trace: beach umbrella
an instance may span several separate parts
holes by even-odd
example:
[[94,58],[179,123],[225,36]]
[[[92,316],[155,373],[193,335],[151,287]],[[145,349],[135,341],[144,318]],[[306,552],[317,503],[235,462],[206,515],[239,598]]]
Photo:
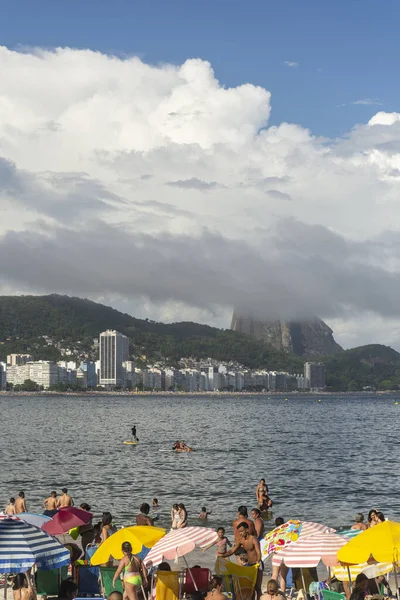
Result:
[[289,545],[275,554],[272,560],[272,564],[274,564],[274,559],[279,557],[278,566],[282,561],[287,567],[308,568],[316,567],[322,561],[326,566],[330,567],[338,565],[337,553],[340,548],[346,544],[348,540],[346,538],[334,533],[323,533],[300,538],[297,542]]
[[93,518],[93,514],[87,511],[74,507],[63,507],[58,510],[51,520],[45,523],[42,527],[43,530],[54,536],[66,533],[72,529],[88,523]]
[[186,560],[185,555],[192,551],[197,547],[202,548],[218,540],[218,535],[214,529],[203,527],[187,527],[171,531],[154,546],[146,557],[144,563],[149,567],[155,566],[161,563],[164,559],[171,560],[183,557],[196,591],[198,591],[197,585],[190,568]]
[[153,547],[145,559],[145,565],[151,567],[160,564],[164,559],[171,560],[184,556],[195,549],[195,547],[203,548],[208,545],[213,543],[218,540],[218,535],[214,529],[203,527],[186,527],[181,529],[173,530],[166,535],[158,542]]
[[271,554],[279,551],[302,538],[321,533],[334,533],[336,530],[325,525],[313,522],[294,520],[290,520],[282,525],[277,527],[270,532],[266,534],[260,543],[262,558],[264,560]]
[[90,559],[91,565],[98,565],[103,564],[109,561],[110,555],[115,559],[119,560],[123,557],[122,546],[123,542],[130,542],[133,554],[138,554],[142,551],[143,547],[152,548],[159,540],[165,536],[166,530],[162,528],[147,526],[133,526],[122,528],[107,538],[99,547]]
[[396,585],[396,591],[397,597],[399,597],[397,577],[397,565],[399,560],[400,544],[400,523],[394,522],[388,520],[364,531],[359,535],[352,539],[338,551],[338,560],[342,563],[349,565],[364,563],[382,562],[391,563],[393,567]]
[[347,566],[336,566],[331,569],[332,574],[341,582],[354,582],[358,574],[363,573],[370,579],[385,575],[393,569],[392,563],[375,563],[377,564],[362,563],[362,564]]
[[20,519],[36,527],[40,528],[47,522],[51,520],[51,517],[46,516],[42,514],[39,514],[26,512],[24,513],[20,513],[16,516]]
[[13,573],[24,572],[35,564],[39,569],[49,569],[58,568],[70,563],[70,556],[68,551],[59,542],[42,530],[18,518],[8,518],[0,520],[0,573]]

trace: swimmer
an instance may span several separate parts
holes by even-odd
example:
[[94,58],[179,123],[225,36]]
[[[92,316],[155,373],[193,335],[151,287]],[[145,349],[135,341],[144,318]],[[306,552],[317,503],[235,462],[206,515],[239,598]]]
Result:
[[212,514],[212,510],[208,511],[207,510],[207,509],[204,505],[201,509],[201,512],[199,513],[197,518],[201,520],[207,520],[208,516]]
[[16,500],[15,504],[16,512],[17,514],[25,512],[27,512],[27,508],[26,504],[25,495],[23,491],[20,491]]
[[4,512],[6,515],[11,516],[15,515],[16,513],[15,498],[13,497],[11,497],[9,501],[9,504],[5,507]]
[[132,545],[128,542],[124,542],[122,545],[123,557],[120,561],[117,569],[114,575],[112,584],[114,588],[117,580],[122,572],[124,573],[123,577],[124,585],[124,600],[137,600],[138,596],[138,591],[142,586],[147,588],[147,571],[142,560],[132,554]]
[[43,503],[43,507],[44,509],[49,511],[56,510],[58,502],[57,497],[57,493],[56,491],[52,491],[49,497],[44,500]]
[[136,525],[143,526],[153,526],[154,524],[153,519],[148,516],[150,511],[150,507],[148,503],[143,503],[140,507],[140,512],[136,517]]
[[62,488],[62,493],[58,500],[57,505],[58,508],[63,508],[71,506],[75,505],[74,504],[72,497],[68,494],[68,492],[67,488]]

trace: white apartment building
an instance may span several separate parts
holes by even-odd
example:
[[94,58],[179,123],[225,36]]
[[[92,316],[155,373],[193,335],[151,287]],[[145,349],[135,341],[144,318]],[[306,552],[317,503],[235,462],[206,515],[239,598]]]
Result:
[[28,379],[36,383],[46,389],[59,382],[59,368],[56,363],[49,361],[37,361],[19,365],[7,365],[7,382],[14,386],[23,384]]
[[6,374],[6,370],[7,366],[6,363],[0,362],[0,391],[2,391],[6,390],[6,385],[7,381]]
[[129,341],[126,336],[114,330],[108,330],[101,333],[99,346],[100,356],[100,372],[99,385],[106,387],[125,387],[125,370],[122,364],[129,359]]
[[33,357],[29,354],[22,354],[12,353],[14,354],[7,355],[7,365],[15,366],[18,365],[23,365],[27,363],[27,362],[31,362],[33,361]]

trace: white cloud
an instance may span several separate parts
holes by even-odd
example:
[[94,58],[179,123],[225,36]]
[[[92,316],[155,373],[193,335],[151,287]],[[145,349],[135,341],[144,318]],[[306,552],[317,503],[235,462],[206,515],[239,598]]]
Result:
[[294,61],[284,61],[284,64],[290,68],[295,68],[297,67],[299,63]]
[[180,65],[149,66],[136,57],[122,59],[87,50],[62,49],[19,53],[1,47],[2,94],[0,98],[0,245],[4,259],[0,267],[0,291],[79,293],[123,307],[137,316],[173,320],[188,318],[228,326],[233,304],[270,317],[318,314],[336,327],[340,342],[351,345],[374,341],[381,330],[392,344],[400,348],[400,241],[400,114],[379,112],[368,123],[357,125],[346,137],[332,140],[320,139],[299,125],[285,123],[269,127],[270,95],[267,90],[248,84],[226,89],[217,82],[210,64],[197,58]]
[[360,99],[353,102],[351,103],[354,105],[366,105],[366,106],[370,105],[381,106],[382,104],[383,103],[375,99],[367,98],[363,98],[365,99]]

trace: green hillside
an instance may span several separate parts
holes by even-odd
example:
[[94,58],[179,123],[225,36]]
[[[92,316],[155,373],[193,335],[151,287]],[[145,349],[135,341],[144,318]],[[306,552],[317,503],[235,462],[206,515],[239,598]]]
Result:
[[[46,342],[42,336],[47,336],[56,342],[62,342],[62,347],[73,347],[78,356],[87,353],[93,358],[97,358],[93,351],[93,339],[106,329],[115,329],[130,337],[130,351],[139,364],[162,360],[164,364],[175,365],[181,357],[208,358],[224,361],[234,361],[248,368],[262,368],[300,373],[303,369],[303,359],[273,348],[264,342],[230,330],[223,330],[191,322],[167,324],[138,319],[101,304],[84,299],[55,295],[43,296],[0,296],[0,360],[5,360],[7,354],[14,352],[30,352],[36,359],[59,360],[61,356],[59,348]],[[326,366],[327,388],[332,391],[361,390],[368,387],[380,389],[400,389],[400,354],[385,345],[367,345],[320,359]]]
[[391,348],[383,345],[373,344],[348,350],[338,354],[323,359],[327,369],[327,386],[334,391],[337,390],[361,390],[367,387],[376,387],[381,390],[390,389],[398,389],[400,385],[400,354]]
[[14,352],[31,352],[35,358],[57,359],[61,356],[56,348],[45,345],[39,338],[44,335],[59,341],[72,342],[81,341],[82,350],[90,348],[94,338],[106,329],[115,329],[127,335],[131,339],[130,352],[136,356],[144,356],[154,360],[167,358],[171,365],[182,357],[213,358],[223,361],[232,360],[251,368],[263,367],[273,369],[286,369],[298,372],[303,371],[303,361],[297,357],[274,349],[262,342],[229,330],[223,330],[191,322],[167,324],[138,319],[101,304],[84,299],[55,295],[47,296],[0,296],[0,359],[4,360],[7,353]]

